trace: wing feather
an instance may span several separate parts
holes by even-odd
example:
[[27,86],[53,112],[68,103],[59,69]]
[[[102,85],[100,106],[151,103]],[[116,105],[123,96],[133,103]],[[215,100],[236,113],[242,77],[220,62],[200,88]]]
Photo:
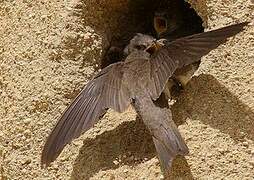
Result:
[[122,69],[124,67],[124,63],[120,62],[111,65],[105,68],[95,76],[93,80],[89,82],[62,115],[57,124],[51,133],[46,142],[42,153],[41,162],[47,166],[58,156],[66,144],[68,144],[72,139],[76,138],[93,126],[106,111],[109,107],[119,112],[124,111],[130,103],[130,94],[128,89],[122,83],[123,72]]
[[[154,101],[159,97],[163,90],[169,78],[172,76],[176,69],[180,68],[198,61],[200,61],[201,57],[209,53],[209,52],[227,41],[228,38],[235,35],[240,32],[244,30],[244,28],[249,22],[243,22],[245,23],[240,23],[215,30],[207,32],[197,34],[181,38],[171,42],[167,41],[164,46],[160,49],[152,56],[151,63],[151,77],[150,94]],[[167,74],[162,73],[164,66],[167,70]],[[156,86],[156,88],[153,87]]]

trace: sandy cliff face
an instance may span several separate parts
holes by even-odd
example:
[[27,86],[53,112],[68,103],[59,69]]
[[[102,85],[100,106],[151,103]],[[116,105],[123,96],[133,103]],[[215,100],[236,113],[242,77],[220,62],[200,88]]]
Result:
[[[0,1],[0,8],[0,179],[134,179],[162,179],[161,173],[155,150],[150,137],[144,126],[136,117],[135,113],[130,109],[121,115],[111,111],[92,129],[66,147],[57,160],[47,169],[40,169],[40,156],[42,147],[48,135],[63,111],[98,67],[105,49],[111,42],[113,33],[128,36],[135,30],[126,28],[126,14],[128,10],[127,1],[122,0],[98,1],[94,0],[68,1],[34,1],[26,0],[24,1]],[[254,179],[254,172],[254,65],[254,28],[249,26],[246,30],[212,52],[204,58],[196,75],[172,107],[174,118],[190,149],[190,155],[185,158],[176,160],[173,167],[173,179]],[[189,0],[203,20],[206,30],[212,29],[253,18],[254,6],[249,0],[205,0],[201,1]],[[136,22],[132,22],[130,27],[134,27]]]

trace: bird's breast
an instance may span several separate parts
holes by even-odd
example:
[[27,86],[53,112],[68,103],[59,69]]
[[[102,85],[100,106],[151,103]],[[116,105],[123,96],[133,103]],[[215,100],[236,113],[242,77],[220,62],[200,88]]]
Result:
[[149,60],[145,60],[139,59],[138,60],[130,62],[129,62],[124,71],[124,75],[123,80],[132,92],[143,91],[146,89],[147,85],[150,81],[150,65],[147,61]]

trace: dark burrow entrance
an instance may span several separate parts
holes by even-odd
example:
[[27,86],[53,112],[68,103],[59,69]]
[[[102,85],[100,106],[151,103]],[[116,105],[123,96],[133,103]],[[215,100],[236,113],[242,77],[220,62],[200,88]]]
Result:
[[[83,61],[82,67],[87,66],[94,65],[96,70],[99,64],[99,68],[103,68],[112,63],[122,60],[122,49],[128,44],[130,39],[134,37],[136,33],[143,33],[151,35],[158,38],[158,35],[153,25],[155,15],[166,17],[168,21],[167,25],[168,31],[166,36],[172,40],[180,37],[197,33],[203,32],[204,28],[202,26],[203,23],[201,18],[197,14],[193,8],[184,0],[81,0],[79,4],[74,9],[73,15],[77,16],[78,22],[74,27],[76,32],[86,32],[92,30],[92,34],[100,34],[96,39],[102,38],[102,54],[100,55],[101,48],[96,46],[97,47],[88,52],[83,53],[83,50],[87,47],[93,46],[94,37],[86,39],[80,36],[74,37],[71,36],[66,39],[64,43],[64,48],[69,50],[67,51],[59,50],[59,57],[52,55],[55,60],[67,55],[67,58],[77,60],[82,59]],[[159,29],[165,25],[165,21],[161,21],[161,19],[157,19],[157,21]],[[108,51],[110,47],[114,47],[112,51]],[[71,24],[66,28],[71,29]]]
[[[151,35],[158,38],[158,32],[157,34],[159,28],[165,26],[165,22],[158,18],[156,22],[158,26],[156,32],[154,25],[155,16],[167,18],[167,26],[168,30],[166,38],[173,40],[177,38],[197,33],[203,32],[202,19],[198,16],[194,9],[189,6],[191,5],[183,0],[129,0],[127,6],[127,11],[120,13],[118,12],[117,22],[115,28],[111,27],[107,33],[109,43],[105,48],[102,59],[101,64],[101,68],[105,67],[112,63],[122,60],[123,56],[122,52],[124,48],[129,42],[130,39],[137,33],[143,33]],[[163,37],[163,35],[159,38]]]

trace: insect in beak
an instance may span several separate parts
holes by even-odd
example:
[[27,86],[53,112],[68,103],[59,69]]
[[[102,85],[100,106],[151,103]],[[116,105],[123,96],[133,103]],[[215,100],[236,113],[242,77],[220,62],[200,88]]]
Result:
[[[163,42],[159,41],[161,40],[157,41],[155,40],[152,44],[153,45],[149,45],[151,46],[147,47],[145,51],[152,55],[153,54],[159,50],[162,46],[164,46]],[[163,38],[162,40],[164,40]]]

